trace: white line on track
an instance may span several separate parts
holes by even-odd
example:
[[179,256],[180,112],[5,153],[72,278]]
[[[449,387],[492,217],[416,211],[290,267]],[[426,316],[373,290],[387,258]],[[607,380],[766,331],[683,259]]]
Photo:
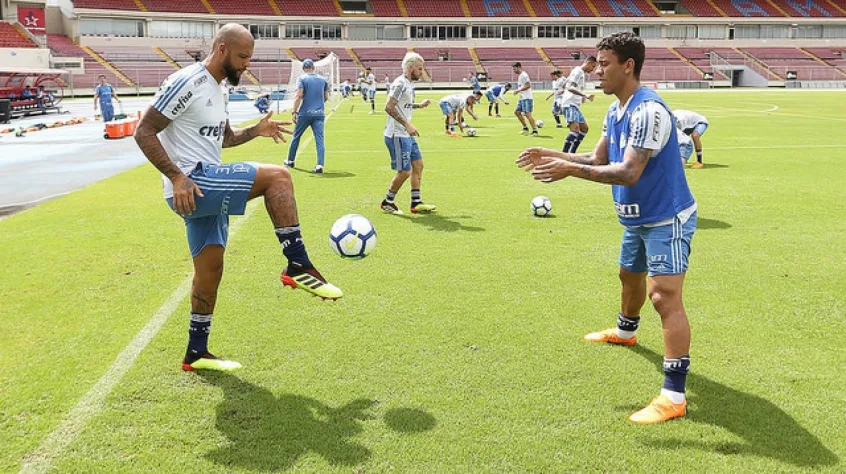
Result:
[[[43,440],[39,446],[24,457],[20,473],[24,474],[43,473],[49,470],[54,460],[70,445],[83,430],[87,421],[100,413],[106,405],[105,400],[126,373],[130,370],[141,353],[153,339],[190,292],[193,275],[189,275],[181,283],[117,357],[111,365],[95,384],[80,400],[52,432]],[[230,240],[259,206],[259,199],[254,199],[248,206],[243,216],[231,225]],[[309,136],[302,142],[301,147],[308,146],[314,136]],[[335,111],[326,116],[327,121]]]

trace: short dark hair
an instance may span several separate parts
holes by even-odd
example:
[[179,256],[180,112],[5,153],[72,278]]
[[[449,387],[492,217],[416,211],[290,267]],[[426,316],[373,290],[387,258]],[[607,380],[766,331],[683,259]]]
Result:
[[481,91],[480,90],[478,91],[474,91],[473,95],[476,96],[481,97],[483,95]]
[[620,63],[625,62],[630,59],[634,60],[634,77],[639,80],[641,71],[645,58],[645,45],[641,38],[636,35],[632,32],[625,31],[612,34],[603,38],[597,45],[598,50],[612,50],[618,58]]
[[586,58],[586,62],[596,62],[597,60],[597,58],[595,56],[591,55]]
[[371,68],[370,67],[366,67],[365,71],[366,70],[367,71],[371,71]]
[[97,79],[104,78],[106,78],[106,76],[102,74],[101,74],[97,76]]
[[516,62],[512,64],[512,67],[522,67],[521,63],[520,62]]
[[554,75],[560,75],[563,73],[560,70],[556,69],[549,74]]
[[503,86],[507,89],[510,89],[512,87],[511,84],[512,83],[507,83]]

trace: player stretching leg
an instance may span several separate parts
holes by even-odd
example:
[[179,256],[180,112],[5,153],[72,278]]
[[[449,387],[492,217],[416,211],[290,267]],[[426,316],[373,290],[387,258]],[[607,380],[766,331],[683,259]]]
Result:
[[595,56],[588,56],[581,66],[574,67],[566,80],[565,91],[561,99],[561,109],[571,133],[566,137],[563,152],[575,153],[589,130],[587,122],[580,109],[584,101],[593,101],[594,95],[585,93],[587,76],[596,69],[596,60]]
[[685,384],[690,362],[690,329],[682,298],[683,283],[688,264],[691,242],[697,223],[697,205],[689,189],[681,161],[673,117],[666,103],[653,90],[640,86],[639,79],[645,56],[645,46],[640,38],[628,31],[604,37],[598,45],[598,73],[604,94],[615,94],[618,100],[611,105],[605,119],[606,129],[592,153],[574,154],[539,148],[528,148],[517,159],[517,165],[531,171],[535,179],[548,183],[571,176],[611,185],[619,220],[624,227],[621,247],[619,277],[622,283],[621,305],[616,327],[586,335],[587,341],[631,346],[635,344],[641,309],[648,296],[661,318],[664,338],[664,383],[659,395],[644,408],[628,417],[634,423],[649,424],[668,420],[686,415]]
[[418,80],[423,76],[424,59],[418,53],[408,52],[402,62],[403,75],[396,78],[392,83],[385,111],[388,115],[384,132],[384,140],[390,155],[392,168],[396,173],[380,206],[383,211],[393,214],[402,214],[395,203],[395,197],[407,179],[411,176],[411,213],[434,211],[437,206],[423,203],[420,190],[423,167],[422,155],[414,137],[419,136],[419,132],[411,122],[413,109],[424,108],[431,104],[428,99],[418,104],[414,103],[414,91],[413,82]]
[[194,265],[188,347],[181,367],[187,371],[198,369],[231,370],[242,367],[239,363],[215,357],[209,352],[207,344],[220,281],[223,273],[224,253],[228,238],[228,216],[244,214],[247,201],[262,196],[288,264],[281,276],[283,285],[300,288],[319,297],[336,299],[342,296],[341,290],[326,281],[310,261],[301,235],[292,181],[288,170],[281,166],[250,163],[221,163],[221,148],[239,146],[260,135],[284,141],[283,133],[292,133],[281,126],[289,123],[272,121],[269,113],[256,124],[243,129],[230,128],[225,95],[219,83],[226,78],[231,86],[237,86],[241,75],[249,66],[254,46],[253,36],[240,24],[227,24],[220,29],[214,38],[212,52],[206,59],[172,74],[164,83],[145,112],[136,130],[135,140],[149,161],[161,172],[165,197],[169,206],[184,219]]
[[531,136],[538,136],[537,128],[535,120],[532,115],[533,107],[533,97],[531,81],[527,73],[522,70],[522,66],[520,62],[515,62],[512,66],[513,72],[518,75],[518,86],[517,90],[513,91],[513,94],[519,94],[519,101],[515,110],[515,114],[523,127],[521,133],[525,133],[529,131],[526,121],[527,118],[532,128]]

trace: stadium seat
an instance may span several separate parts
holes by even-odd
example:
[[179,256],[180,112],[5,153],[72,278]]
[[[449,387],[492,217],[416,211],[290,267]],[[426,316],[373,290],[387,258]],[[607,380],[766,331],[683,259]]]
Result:
[[373,11],[373,14],[378,17],[402,17],[404,16],[398,5],[397,0],[369,0],[369,4]]
[[[207,0],[210,5],[215,11],[218,14],[251,15],[274,16],[276,14],[271,7],[268,0],[239,0],[236,2],[229,0]],[[286,2],[279,2],[284,5]]]
[[34,48],[38,46],[33,42],[12,24],[4,22],[0,22],[0,47],[5,48]]
[[658,13],[652,4],[647,0],[596,0],[594,3],[601,16],[614,17],[653,17],[658,16]]
[[140,11],[140,9],[136,3],[132,0],[74,0],[73,4],[75,8],[102,9],[100,10],[119,10]]
[[209,13],[208,9],[204,6],[200,0],[181,0],[177,1],[167,0],[142,0],[148,9],[149,11],[158,12],[200,13]]
[[451,17],[463,17],[465,16],[458,1],[442,1],[420,0],[406,0],[405,5],[410,17],[428,17],[432,18]]
[[527,17],[531,16],[525,7],[522,0],[467,0],[467,4],[472,17]]

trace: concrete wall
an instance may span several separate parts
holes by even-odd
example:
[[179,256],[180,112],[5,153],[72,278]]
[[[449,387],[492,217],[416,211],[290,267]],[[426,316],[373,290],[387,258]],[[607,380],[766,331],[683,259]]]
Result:
[[49,50],[34,48],[0,48],[0,64],[7,68],[39,68],[46,69],[50,67],[49,57],[50,55]]

